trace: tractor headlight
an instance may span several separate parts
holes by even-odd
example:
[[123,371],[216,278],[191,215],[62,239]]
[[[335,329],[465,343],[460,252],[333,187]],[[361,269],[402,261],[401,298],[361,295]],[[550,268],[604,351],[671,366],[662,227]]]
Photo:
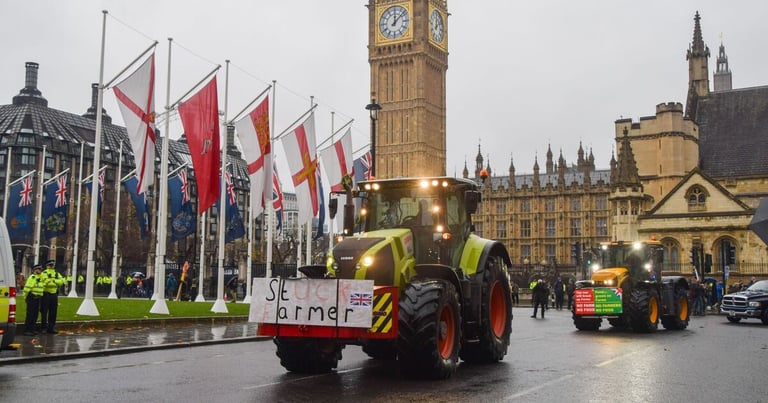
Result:
[[368,268],[372,266],[374,262],[374,257],[369,255],[364,257],[361,262],[363,268]]
[[604,282],[604,285],[611,286],[615,283],[614,282],[612,279],[609,279]]
[[593,272],[596,271],[598,271],[600,269],[600,265],[596,263],[594,264],[590,267]]
[[332,255],[328,255],[326,263],[326,267],[333,269],[334,271],[338,270],[338,263],[337,263]]
[[652,271],[652,267],[651,263],[645,263],[644,268],[646,271],[650,272]]

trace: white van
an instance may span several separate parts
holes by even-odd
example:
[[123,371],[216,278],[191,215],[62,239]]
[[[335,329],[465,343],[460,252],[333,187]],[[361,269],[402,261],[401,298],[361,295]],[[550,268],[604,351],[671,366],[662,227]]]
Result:
[[4,218],[0,216],[0,350],[4,350],[13,342],[16,332],[16,289],[13,256],[11,248],[9,236]]

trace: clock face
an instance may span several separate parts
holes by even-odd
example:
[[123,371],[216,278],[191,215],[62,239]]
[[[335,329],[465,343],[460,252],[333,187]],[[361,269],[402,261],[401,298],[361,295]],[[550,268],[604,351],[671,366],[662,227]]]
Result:
[[444,25],[442,16],[437,10],[433,10],[430,16],[430,33],[433,40],[438,43],[442,42],[444,35]]
[[410,18],[407,11],[403,6],[395,5],[385,10],[381,15],[379,23],[380,32],[381,32],[383,36],[389,39],[395,39],[400,37],[407,32],[410,22]]

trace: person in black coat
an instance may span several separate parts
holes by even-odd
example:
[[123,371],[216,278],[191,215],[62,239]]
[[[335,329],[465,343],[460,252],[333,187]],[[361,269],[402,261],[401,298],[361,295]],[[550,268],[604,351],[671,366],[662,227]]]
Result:
[[538,307],[541,306],[541,318],[544,318],[544,314],[546,309],[549,292],[548,286],[543,280],[539,279],[534,287],[532,291],[532,297],[534,305],[534,310],[533,314],[530,318],[536,318]]

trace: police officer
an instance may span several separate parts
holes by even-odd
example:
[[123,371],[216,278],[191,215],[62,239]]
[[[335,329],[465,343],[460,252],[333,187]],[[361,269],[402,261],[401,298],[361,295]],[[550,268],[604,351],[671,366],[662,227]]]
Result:
[[23,290],[27,306],[24,333],[24,335],[29,336],[36,334],[36,324],[44,289],[41,279],[41,271],[42,267],[39,263],[32,267],[33,273],[27,280]]
[[45,269],[41,275],[44,290],[41,307],[41,325],[44,331],[50,334],[56,334],[55,326],[57,314],[58,300],[58,288],[64,285],[65,281],[63,276],[55,270],[55,260],[48,260],[45,265]]

